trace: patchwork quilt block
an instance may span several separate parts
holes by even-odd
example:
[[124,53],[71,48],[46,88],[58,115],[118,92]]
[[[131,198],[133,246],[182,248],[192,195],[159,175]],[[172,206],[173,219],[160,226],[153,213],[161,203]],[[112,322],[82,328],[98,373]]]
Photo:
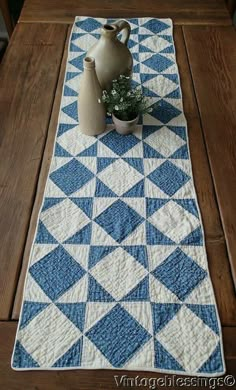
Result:
[[193,180],[187,133],[170,19],[134,18],[128,20],[132,29],[129,45],[134,60],[133,84],[141,87],[150,100],[152,112],[141,118],[135,132],[127,136],[118,135],[108,117],[106,132],[96,137],[85,136],[80,132],[77,103],[80,79],[83,68],[83,60],[88,49],[99,39],[101,26],[111,20],[77,16],[71,33],[63,92],[53,155],[29,263],[20,318],[12,360],[12,367],[17,370],[58,369],[114,369],[141,370],[208,376],[221,375],[225,372],[220,324],[208,269],[203,230]]

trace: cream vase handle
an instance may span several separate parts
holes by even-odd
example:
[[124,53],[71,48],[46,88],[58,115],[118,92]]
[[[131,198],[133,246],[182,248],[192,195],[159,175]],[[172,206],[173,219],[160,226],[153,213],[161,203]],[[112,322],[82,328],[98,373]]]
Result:
[[122,32],[121,42],[125,44],[127,46],[128,41],[130,36],[131,28],[129,23],[125,20],[118,20],[117,22],[111,23],[117,27],[117,32],[119,33],[121,30]]

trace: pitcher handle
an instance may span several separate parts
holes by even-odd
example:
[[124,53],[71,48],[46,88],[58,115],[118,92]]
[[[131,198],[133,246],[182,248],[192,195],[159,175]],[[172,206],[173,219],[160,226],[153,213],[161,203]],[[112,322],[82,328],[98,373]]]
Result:
[[117,22],[111,23],[117,27],[117,32],[119,33],[121,30],[122,32],[121,42],[125,44],[127,46],[128,41],[130,36],[131,30],[130,24],[125,20],[118,20]]

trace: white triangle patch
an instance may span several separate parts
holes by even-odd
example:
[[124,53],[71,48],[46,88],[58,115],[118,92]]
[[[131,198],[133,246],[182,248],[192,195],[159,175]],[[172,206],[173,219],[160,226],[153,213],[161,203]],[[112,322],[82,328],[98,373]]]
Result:
[[160,282],[152,275],[150,275],[150,280],[149,278],[150,284],[150,298],[152,302],[157,303],[181,303],[180,301],[175,294],[174,294]]
[[87,300],[88,280],[88,275],[86,274],[74,285],[64,294],[56,301],[59,303],[69,303],[86,302]]

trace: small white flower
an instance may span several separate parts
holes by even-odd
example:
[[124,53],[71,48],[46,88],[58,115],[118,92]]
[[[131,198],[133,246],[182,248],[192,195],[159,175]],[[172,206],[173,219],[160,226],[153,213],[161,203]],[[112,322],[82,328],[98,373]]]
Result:
[[130,96],[132,94],[129,92],[127,92],[127,96]]
[[119,109],[119,107],[117,105],[113,108],[118,111]]
[[98,99],[98,103],[101,103],[101,99],[99,97]]
[[124,99],[121,97],[120,102],[123,102]]
[[117,92],[113,89],[112,92],[111,90],[112,95],[116,95]]

